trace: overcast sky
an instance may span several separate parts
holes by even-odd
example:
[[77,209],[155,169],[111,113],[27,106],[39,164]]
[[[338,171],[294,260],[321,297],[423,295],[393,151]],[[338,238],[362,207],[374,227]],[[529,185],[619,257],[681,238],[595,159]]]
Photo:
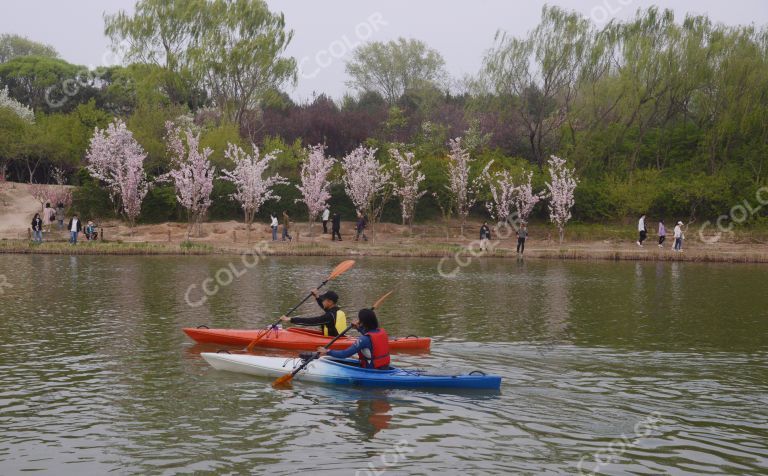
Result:
[[[474,0],[268,0],[271,10],[285,13],[288,27],[296,31],[288,53],[296,58],[300,65],[298,86],[288,92],[297,100],[310,99],[314,93],[324,92],[338,99],[344,94],[346,77],[344,65],[355,45],[368,41],[386,41],[400,37],[419,39],[438,50],[445,58],[449,72],[458,79],[479,70],[485,51],[492,45],[495,32],[500,29],[522,36],[537,24],[543,3],[547,3],[578,11],[600,25],[612,18],[632,17],[637,9],[655,5],[673,9],[680,21],[686,12],[707,13],[714,21],[729,24],[768,24],[768,2],[764,0],[678,0],[674,1],[614,0],[560,0],[550,1]],[[0,33],[14,33],[53,45],[67,61],[94,67],[114,63],[103,30],[103,14],[116,12],[121,9],[132,10],[135,0],[1,0]]]

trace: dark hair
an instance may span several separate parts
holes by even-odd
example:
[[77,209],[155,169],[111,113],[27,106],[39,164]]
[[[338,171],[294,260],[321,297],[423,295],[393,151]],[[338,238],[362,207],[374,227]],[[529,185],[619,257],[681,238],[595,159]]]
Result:
[[368,331],[376,329],[380,326],[379,325],[375,312],[371,309],[366,309],[359,310],[358,315],[358,319],[360,320],[360,324]]

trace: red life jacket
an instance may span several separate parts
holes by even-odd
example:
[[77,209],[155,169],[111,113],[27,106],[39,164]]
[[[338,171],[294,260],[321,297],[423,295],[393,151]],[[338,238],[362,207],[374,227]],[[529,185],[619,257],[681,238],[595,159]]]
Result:
[[388,367],[390,363],[389,344],[388,336],[385,330],[381,328],[373,331],[369,331],[366,335],[370,338],[372,347],[370,363],[360,351],[358,355],[361,367],[366,368],[373,368],[375,369]]

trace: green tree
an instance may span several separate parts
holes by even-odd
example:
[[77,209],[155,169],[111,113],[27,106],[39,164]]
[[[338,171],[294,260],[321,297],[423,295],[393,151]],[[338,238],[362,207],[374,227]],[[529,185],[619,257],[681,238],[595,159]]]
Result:
[[495,46],[485,58],[483,71],[487,85],[498,95],[513,103],[525,129],[533,157],[541,170],[546,159],[546,150],[554,148],[550,141],[564,123],[570,106],[577,94],[579,74],[590,36],[590,22],[574,12],[567,12],[557,7],[544,6],[540,24],[524,39],[509,36],[501,31],[497,33]]
[[0,37],[0,63],[4,63],[14,58],[24,56],[39,56],[53,58],[59,58],[58,52],[51,46],[33,41],[21,36],[12,34],[2,34]]
[[361,92],[377,92],[390,104],[395,104],[405,92],[429,87],[442,87],[446,79],[445,62],[440,53],[418,40],[399,38],[397,40],[386,42],[370,42],[355,49],[352,59],[346,64],[346,71],[350,78],[347,84]]
[[95,93],[92,84],[92,77],[87,68],[69,63],[61,59],[37,56],[21,56],[4,63],[0,64],[0,82],[8,86],[10,95],[19,101],[31,107],[36,111],[54,112],[69,111],[91,98]]
[[190,52],[195,72],[202,76],[213,101],[232,122],[243,126],[244,115],[248,109],[258,109],[265,98],[270,98],[274,90],[287,83],[295,83],[297,66],[294,58],[283,57],[294,33],[286,30],[284,15],[272,13],[263,0],[215,0],[208,3],[200,17],[198,38]]

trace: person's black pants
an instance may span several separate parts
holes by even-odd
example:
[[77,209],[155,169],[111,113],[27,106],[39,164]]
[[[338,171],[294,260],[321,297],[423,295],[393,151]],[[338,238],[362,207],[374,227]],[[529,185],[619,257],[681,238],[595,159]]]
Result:
[[660,245],[662,245],[666,238],[666,236],[659,236],[658,243]]
[[645,231],[640,231],[639,242],[641,244],[646,240],[647,236],[647,232]]
[[522,237],[519,237],[517,243],[517,253],[523,254],[522,253],[524,252],[525,242],[526,238]]
[[326,234],[328,233],[327,226],[328,220],[323,220],[322,223],[323,229],[323,233]]
[[337,236],[338,238],[339,239],[337,240],[342,241],[340,233],[340,231],[336,229],[335,229],[333,230],[332,231],[332,240],[335,240]]

